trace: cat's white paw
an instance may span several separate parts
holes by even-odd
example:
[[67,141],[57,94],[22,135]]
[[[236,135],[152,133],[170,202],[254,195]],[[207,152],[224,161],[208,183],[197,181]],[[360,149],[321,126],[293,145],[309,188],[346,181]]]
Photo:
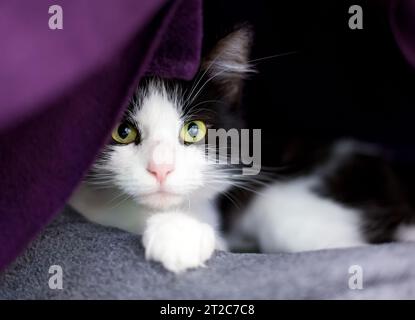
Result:
[[194,268],[204,266],[204,262],[210,258],[214,251],[215,247],[215,233],[212,227],[205,223],[201,222],[186,214],[175,212],[168,212],[164,213],[156,214],[149,218],[146,229],[143,235],[143,244],[145,248],[146,259],[157,261],[162,263],[165,268],[176,273],[184,271],[190,268]]

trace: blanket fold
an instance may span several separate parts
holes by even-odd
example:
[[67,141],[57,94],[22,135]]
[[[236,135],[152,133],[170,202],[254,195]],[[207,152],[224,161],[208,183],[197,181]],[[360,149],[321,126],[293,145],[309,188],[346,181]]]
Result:
[[[0,58],[0,178],[2,185],[0,195],[0,270],[17,256],[29,242],[63,205],[93,160],[137,85],[141,74],[148,72],[163,77],[191,79],[199,66],[201,39],[201,0],[180,0],[176,1],[158,0],[125,0],[113,2],[109,0],[33,1],[12,0],[0,3],[0,36],[2,43]],[[64,29],[51,30],[47,24],[51,15],[48,11],[50,5],[61,5]],[[174,44],[174,48],[169,51],[165,44]]]

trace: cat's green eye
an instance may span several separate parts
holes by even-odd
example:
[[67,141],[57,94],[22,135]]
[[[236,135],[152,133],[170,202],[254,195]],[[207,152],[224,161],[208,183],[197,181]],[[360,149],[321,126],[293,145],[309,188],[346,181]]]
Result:
[[114,141],[120,144],[129,144],[135,141],[137,141],[138,134],[138,130],[131,124],[127,122],[122,122],[114,129],[112,133],[112,137]]
[[207,132],[206,126],[204,122],[199,120],[194,120],[196,121],[192,121],[185,123],[180,132],[180,139],[186,143],[189,144],[198,142],[202,140],[205,136]]

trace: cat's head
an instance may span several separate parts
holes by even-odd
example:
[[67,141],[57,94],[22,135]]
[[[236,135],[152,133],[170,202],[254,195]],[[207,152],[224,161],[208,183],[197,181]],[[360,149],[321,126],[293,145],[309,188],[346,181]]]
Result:
[[149,78],[142,81],[123,119],[112,132],[112,141],[104,150],[92,169],[89,179],[90,183],[106,184],[117,189],[140,204],[156,209],[162,209],[181,204],[196,196],[211,197],[224,190],[230,185],[227,178],[232,172],[207,155],[206,151],[217,147],[206,144],[208,128],[241,128],[242,124],[237,111],[240,98],[243,79],[251,70],[248,59],[251,44],[252,32],[248,27],[242,27],[220,40],[214,48],[202,61],[199,74],[190,82]]

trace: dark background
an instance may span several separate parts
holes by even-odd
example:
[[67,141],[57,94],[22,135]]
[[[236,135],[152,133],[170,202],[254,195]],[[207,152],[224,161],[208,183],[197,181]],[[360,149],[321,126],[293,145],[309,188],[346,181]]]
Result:
[[[255,64],[259,72],[247,81],[243,104],[249,126],[262,129],[263,149],[272,155],[264,161],[274,165],[291,141],[298,141],[304,146],[303,150],[314,150],[320,146],[322,141],[327,141],[340,136],[353,137],[381,144],[390,151],[392,156],[402,161],[415,161],[415,155],[413,151],[415,91],[415,73],[403,57],[391,32],[388,19],[388,1],[376,0],[359,1],[331,0],[307,1],[277,1],[205,0],[205,27],[204,50],[209,50],[218,39],[229,32],[237,24],[248,22],[254,27],[255,40],[251,58],[256,59],[276,54],[295,51],[295,54],[264,60]],[[349,17],[348,8],[355,3],[363,7],[363,30],[350,30],[348,26]]]

